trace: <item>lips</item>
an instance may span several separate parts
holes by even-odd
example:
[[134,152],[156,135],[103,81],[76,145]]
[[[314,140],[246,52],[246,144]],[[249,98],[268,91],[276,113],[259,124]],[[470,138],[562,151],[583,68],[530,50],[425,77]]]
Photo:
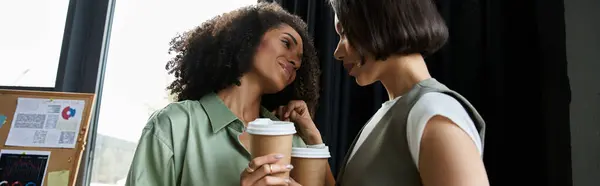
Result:
[[279,63],[281,67],[282,67],[286,74],[288,81],[290,81],[292,77],[292,75],[295,70],[291,63],[287,62],[281,62]]

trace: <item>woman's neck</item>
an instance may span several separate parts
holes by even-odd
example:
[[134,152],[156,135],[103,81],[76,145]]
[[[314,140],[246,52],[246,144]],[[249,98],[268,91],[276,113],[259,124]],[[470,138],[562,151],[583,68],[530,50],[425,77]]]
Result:
[[259,117],[261,98],[262,92],[258,82],[253,81],[252,79],[247,76],[244,76],[240,79],[241,85],[239,86],[234,85],[220,91],[217,94],[224,103],[239,119],[243,121],[244,125],[247,125],[247,123],[254,120]]
[[385,69],[385,71],[381,73],[379,79],[386,89],[390,100],[403,95],[409,91],[413,86],[421,81],[431,78],[424,60],[421,54],[413,54],[412,55],[398,56],[393,56],[388,58],[382,65],[387,65],[381,69]]

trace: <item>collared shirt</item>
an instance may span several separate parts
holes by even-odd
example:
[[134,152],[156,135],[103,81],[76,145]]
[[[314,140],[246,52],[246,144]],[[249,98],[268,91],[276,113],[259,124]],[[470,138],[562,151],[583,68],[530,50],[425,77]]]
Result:
[[[239,186],[240,174],[247,166],[252,156],[243,146],[237,137],[244,131],[244,125],[230,110],[216,94],[212,93],[196,101],[190,100],[172,103],[152,115],[144,129],[132,162],[127,179],[127,186],[174,186],[178,185],[185,186],[199,185],[216,186]],[[292,146],[299,147],[306,146],[300,137],[295,134]],[[277,118],[266,109],[261,108],[261,116],[276,120]]]

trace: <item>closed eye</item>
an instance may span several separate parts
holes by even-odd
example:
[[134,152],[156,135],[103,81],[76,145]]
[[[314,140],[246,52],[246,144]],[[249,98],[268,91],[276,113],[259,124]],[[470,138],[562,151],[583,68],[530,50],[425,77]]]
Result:
[[285,47],[288,49],[290,49],[291,48],[291,44],[288,40],[285,39],[281,40],[283,44],[284,42]]

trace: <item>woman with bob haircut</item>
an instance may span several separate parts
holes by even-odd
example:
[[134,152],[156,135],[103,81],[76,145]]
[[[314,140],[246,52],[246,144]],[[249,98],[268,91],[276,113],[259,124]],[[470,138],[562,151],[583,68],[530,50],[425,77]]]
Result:
[[333,55],[343,63],[350,76],[355,77],[358,85],[365,86],[380,81],[386,88],[389,98],[367,123],[353,143],[337,178],[337,184],[345,186],[365,185],[432,186],[482,186],[489,185],[486,171],[482,160],[485,129],[485,123],[474,107],[463,97],[432,78],[425,63],[424,57],[432,54],[444,45],[448,37],[448,30],[435,5],[431,0],[329,0],[335,12],[335,30],[341,38]]

